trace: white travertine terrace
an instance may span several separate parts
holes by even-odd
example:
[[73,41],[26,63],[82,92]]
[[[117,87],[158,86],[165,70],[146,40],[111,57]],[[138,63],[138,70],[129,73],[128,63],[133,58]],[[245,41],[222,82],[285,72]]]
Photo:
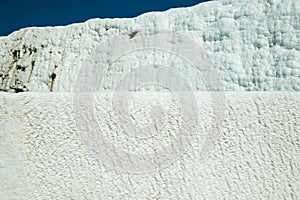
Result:
[[[300,91],[300,85],[299,79],[300,73],[300,2],[295,0],[222,0],[203,3],[189,8],[172,9],[165,12],[159,12],[147,13],[133,19],[93,19],[86,22],[62,27],[26,28],[15,32],[9,36],[0,38],[0,90],[5,91],[47,91],[68,92],[73,91],[79,69],[85,58],[92,53],[95,48],[108,39],[117,35],[126,35],[130,38],[142,37],[146,34],[150,34],[155,30],[166,30],[176,33],[181,33],[192,39],[203,48],[210,58],[221,77],[226,91]],[[153,61],[151,54],[142,59],[137,53],[119,63],[120,68],[113,68],[115,74],[121,73],[125,66],[133,67],[141,60],[146,64]],[[184,65],[178,61],[178,70],[185,74]],[[168,59],[168,55],[155,59],[159,63]],[[55,80],[52,85],[53,73],[55,74]]]
[[[0,37],[0,199],[296,199],[300,199],[300,94],[295,91],[300,91],[300,0],[221,0],[203,3],[189,8],[172,9],[164,12],[147,13],[133,19],[93,19],[86,22],[62,27],[28,28],[17,31],[6,37]],[[156,108],[163,109],[165,115],[157,115],[167,121],[163,130],[144,138],[126,133],[118,116],[112,115],[111,96],[118,81],[122,79],[124,74],[134,70],[138,66],[169,66],[183,76],[191,86],[191,93],[197,101],[197,106],[198,120],[188,146],[184,146],[180,155],[166,165],[151,172],[141,171],[134,173],[134,169],[127,169],[130,173],[117,170],[124,158],[118,156],[117,150],[136,153],[137,159],[132,157],[135,166],[140,167],[137,158],[148,158],[148,153],[159,156],[157,152],[171,144],[175,153],[180,146],[172,146],[174,138],[178,137],[173,131],[181,125],[174,102],[167,97],[170,93],[156,89],[152,96],[144,91],[137,91],[130,99],[128,106],[129,114],[135,123],[144,126],[156,117]],[[157,30],[166,30],[172,33],[178,33],[195,42],[208,56],[216,73],[219,75],[224,91],[209,91],[197,77],[189,62],[163,49],[131,52],[122,56],[113,63],[106,62],[110,67],[95,90],[100,93],[95,93],[95,119],[91,115],[81,116],[86,122],[95,120],[101,130],[100,139],[108,141],[117,151],[107,151],[108,157],[98,157],[92,151],[98,148],[106,149],[106,145],[98,147],[86,145],[85,139],[79,131],[78,121],[82,120],[74,115],[74,110],[86,109],[74,103],[74,91],[81,82],[77,82],[79,72],[91,69],[84,64],[87,57],[93,54],[96,48],[111,40],[115,36],[125,36],[133,42],[148,35],[155,34]],[[215,123],[220,123],[222,128],[218,129],[214,144],[208,150],[209,154],[203,157],[202,149],[209,136],[210,128]],[[226,97],[220,100],[226,106],[222,109],[218,107],[213,112],[214,93],[222,93]],[[224,113],[224,120],[217,121],[215,112]],[[107,164],[110,159],[115,163]],[[167,80],[172,78],[165,76]]]

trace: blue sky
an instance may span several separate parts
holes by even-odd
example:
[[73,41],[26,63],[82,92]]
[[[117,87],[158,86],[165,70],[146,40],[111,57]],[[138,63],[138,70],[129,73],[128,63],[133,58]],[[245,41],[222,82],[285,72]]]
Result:
[[75,0],[68,2],[61,0],[46,1],[40,0],[3,0],[0,4],[0,36],[4,36],[14,31],[24,27],[35,26],[47,26],[64,25],[76,22],[82,22],[92,18],[113,18],[134,17],[146,12],[153,11],[163,11],[170,8],[191,6],[208,0],[122,0],[109,0],[105,1],[97,0],[85,0],[83,1]]

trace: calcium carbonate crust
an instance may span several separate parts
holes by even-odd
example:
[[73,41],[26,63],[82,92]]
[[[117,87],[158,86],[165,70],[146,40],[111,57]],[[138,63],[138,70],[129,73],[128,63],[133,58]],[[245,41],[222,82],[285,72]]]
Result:
[[[194,138],[183,154],[168,166],[152,173],[133,174],[129,173],[121,173],[111,165],[107,166],[105,160],[94,157],[89,147],[84,146],[78,135],[73,113],[72,93],[22,93],[17,95],[5,93],[0,96],[0,199],[246,199],[291,199],[296,200],[300,198],[300,123],[300,93],[268,92],[240,92],[226,93],[226,116],[221,133],[213,150],[205,159],[201,158],[200,153],[204,139],[213,116],[211,112],[211,92],[194,92],[199,106],[199,123]],[[95,97],[97,122],[103,131],[103,137],[107,138],[119,149],[135,152],[147,158],[146,152],[162,149],[168,143],[171,136],[161,133],[145,140],[138,138],[131,137],[121,130],[116,117],[114,117],[109,105],[110,99],[109,93],[96,93]],[[147,107],[149,103],[158,100],[159,94],[146,99],[144,95],[136,96],[145,101],[138,101],[133,111],[142,107]],[[115,150],[107,153],[115,158]],[[144,120],[149,118],[145,115],[140,115]],[[179,125],[174,121],[173,128]]]
[[[9,36],[0,38],[0,91],[11,92],[47,92],[51,91],[64,92],[73,92],[79,70],[86,57],[92,53],[94,49],[113,36],[126,35],[131,38],[154,34],[156,30],[168,30],[174,33],[180,33],[191,39],[201,46],[203,50],[207,53],[221,77],[225,91],[300,91],[300,2],[296,0],[222,0],[204,3],[188,8],[182,8],[172,9],[165,12],[156,12],[148,13],[132,19],[93,19],[83,23],[57,27],[35,28],[26,28],[13,33]],[[126,59],[111,69],[116,74],[125,71],[124,66],[135,68],[130,61]],[[154,61],[151,56],[142,58],[138,55],[133,54],[130,59],[143,62],[148,64]],[[189,76],[189,72],[184,72],[185,63],[179,62],[173,67]],[[158,53],[157,63],[164,62],[162,57]],[[208,90],[204,88],[192,85],[195,90]],[[98,90],[112,90],[108,87],[103,87]]]

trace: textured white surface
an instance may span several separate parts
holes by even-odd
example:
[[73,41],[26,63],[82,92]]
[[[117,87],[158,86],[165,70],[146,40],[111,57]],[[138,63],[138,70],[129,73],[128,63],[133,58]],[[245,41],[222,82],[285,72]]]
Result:
[[[133,19],[93,19],[84,23],[71,25],[64,27],[28,28],[16,32],[6,37],[0,37],[0,90],[11,92],[31,91],[30,93],[14,94],[0,93],[0,199],[300,199],[300,94],[280,91],[300,91],[300,4],[298,0],[223,0],[204,3],[190,8],[173,9],[162,13],[148,13]],[[92,70],[83,64],[87,56],[93,55],[95,48],[113,40],[113,36],[126,36],[133,44],[149,35],[155,35],[157,30],[165,30],[181,34],[193,41],[209,56],[214,68],[221,78],[226,94],[226,117],[215,146],[211,149],[209,156],[203,159],[201,151],[211,123],[215,121],[211,101],[211,92],[196,92],[207,90],[189,63],[164,49],[134,51],[123,55],[112,63],[101,60],[110,67],[96,89],[105,92],[96,94],[95,108],[97,121],[104,133],[102,137],[107,139],[119,149],[143,155],[147,152],[155,152],[172,142],[173,130],[179,125],[173,105],[163,93],[157,93],[157,97],[150,97],[137,92],[129,106],[132,111],[132,118],[142,125],[148,123],[152,102],[163,100],[162,108],[170,106],[172,112],[161,117],[169,117],[170,123],[166,130],[144,140],[123,133],[119,123],[111,114],[107,92],[112,92],[117,83],[127,73],[141,66],[170,66],[189,82],[197,99],[199,116],[197,130],[192,133],[193,139],[183,155],[177,157],[175,161],[155,172],[134,174],[130,173],[119,173],[117,166],[106,165],[106,160],[94,156],[90,147],[83,144],[74,117],[73,93],[48,93],[49,91],[60,92],[71,92],[79,85],[77,76],[80,70],[89,74],[94,74]],[[265,91],[267,92],[231,93],[227,91]],[[115,151],[107,152],[112,159],[118,158]],[[103,54],[109,56],[113,53],[105,49]],[[136,83],[139,79],[135,79],[127,83]],[[172,79],[165,73],[167,81]]]
[[[152,173],[137,174],[117,173],[112,166],[104,166],[100,158],[98,162],[88,149],[82,144],[77,132],[72,113],[72,94],[53,93],[16,95],[10,94],[1,95],[0,126],[1,131],[0,156],[0,193],[1,199],[157,199],[300,199],[300,192],[300,138],[299,134],[300,130],[300,96],[296,93],[266,93],[226,93],[226,119],[216,145],[207,158],[202,159],[199,153],[211,119],[210,93],[195,93],[199,107],[199,122],[195,138],[182,156],[169,166]],[[147,144],[138,143],[137,137],[132,143],[132,138],[120,131],[115,120],[110,113],[104,111],[111,109],[107,106],[108,96],[103,94],[96,94],[96,108],[97,120],[100,126],[106,130],[105,137],[110,139],[117,148],[133,151],[132,147],[136,147],[135,151],[144,150],[151,151],[146,147],[162,148],[163,143],[168,142],[164,135],[158,135],[153,142],[149,139]],[[140,101],[136,106],[146,106],[147,102]],[[110,130],[105,128],[111,126]]]
[[[26,28],[16,32],[7,37],[0,37],[0,72],[5,79],[0,80],[0,89],[14,91],[14,88],[23,88],[24,84],[29,91],[51,91],[51,76],[53,72],[57,75],[53,85],[53,91],[73,91],[74,84],[80,67],[86,56],[92,53],[93,49],[109,38],[118,35],[124,35],[135,38],[142,37],[146,34],[152,34],[157,29],[181,33],[192,39],[204,49],[210,57],[215,67],[221,76],[226,90],[231,91],[246,91],[300,90],[300,0],[224,0],[204,3],[188,8],[174,9],[160,13],[148,13],[132,19],[95,19],[79,24],[70,25],[65,27],[31,28]],[[130,66],[134,68],[140,61],[144,64],[153,63],[154,59],[151,52],[147,52],[143,57],[137,53],[116,63],[120,68],[113,68],[115,74],[122,72],[124,66]],[[180,73],[189,73],[184,71],[185,65],[179,61],[172,64],[179,67]],[[166,54],[165,58],[158,57],[154,61],[159,64],[169,57]]]

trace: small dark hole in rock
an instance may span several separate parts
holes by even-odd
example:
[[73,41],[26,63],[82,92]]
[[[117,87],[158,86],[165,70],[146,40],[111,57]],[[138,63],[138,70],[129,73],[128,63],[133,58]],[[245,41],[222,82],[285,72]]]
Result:
[[56,77],[56,74],[54,73],[52,73],[51,78],[53,81]]
[[129,34],[129,36],[131,40],[134,36],[135,37],[138,32],[139,31],[135,31]]
[[16,88],[14,89],[16,93],[23,92],[24,92],[24,89],[20,88]]

